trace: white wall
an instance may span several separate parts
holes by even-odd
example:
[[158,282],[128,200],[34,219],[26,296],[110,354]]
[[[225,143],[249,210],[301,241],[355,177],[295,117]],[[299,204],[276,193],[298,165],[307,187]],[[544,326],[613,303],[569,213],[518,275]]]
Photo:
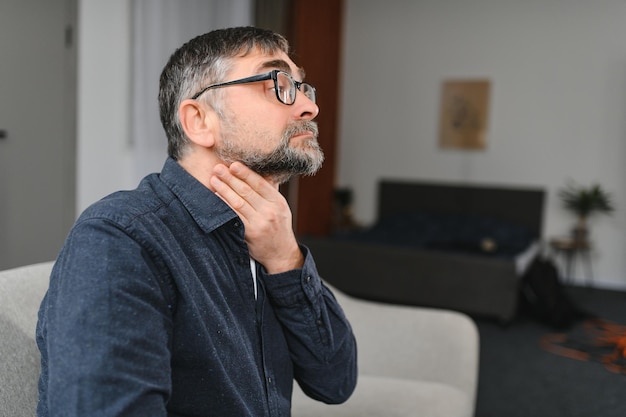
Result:
[[[140,123],[153,123],[151,126],[132,126],[139,118],[133,118],[132,102],[133,98],[132,71],[133,35],[132,0],[79,0],[78,53],[78,119],[77,134],[78,152],[77,175],[77,213],[82,212],[88,205],[114,191],[135,188],[142,177],[160,169],[166,157],[166,142],[157,114],[158,75],[172,51],[193,36],[220,26],[249,24],[251,20],[251,8],[249,0],[137,0],[142,26],[137,37],[141,38],[142,60],[164,55],[155,65],[156,69],[145,70],[143,88],[153,87],[152,93],[148,92],[141,98],[147,111],[155,112],[155,118],[142,117]],[[147,43],[146,36],[155,25],[168,25],[158,35],[154,35],[152,44]],[[132,136],[133,127],[147,137]],[[151,146],[150,141],[159,143]]]
[[116,190],[134,188],[137,183],[133,181],[132,156],[130,129],[131,95],[130,90],[131,60],[130,0],[79,0],[78,31],[78,64],[77,137],[77,212],[79,213],[96,200]]
[[[626,287],[626,88],[626,3],[622,0],[534,0],[530,1],[476,0],[346,0],[342,99],[340,123],[339,185],[352,187],[355,193],[355,211],[357,218],[366,223],[375,220],[376,184],[380,178],[432,179],[482,184],[544,186],[548,195],[544,235],[566,235],[574,219],[560,207],[557,191],[569,178],[586,185],[597,181],[613,193],[617,210],[612,217],[596,217],[591,224],[595,246],[594,257],[595,281],[603,286]],[[488,145],[485,151],[463,151],[443,150],[438,147],[439,95],[442,81],[451,78],[464,78],[487,77],[492,83]]]

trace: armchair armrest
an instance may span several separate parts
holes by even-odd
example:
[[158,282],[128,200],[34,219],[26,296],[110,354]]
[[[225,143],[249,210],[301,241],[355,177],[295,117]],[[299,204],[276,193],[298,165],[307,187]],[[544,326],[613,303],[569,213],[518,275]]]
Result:
[[360,374],[400,378],[415,380],[438,382],[458,388],[475,401],[478,376],[479,346],[479,335],[475,323],[465,314],[447,310],[419,307],[386,304],[363,300],[348,296],[336,289],[332,288],[335,295],[352,325],[357,341]]

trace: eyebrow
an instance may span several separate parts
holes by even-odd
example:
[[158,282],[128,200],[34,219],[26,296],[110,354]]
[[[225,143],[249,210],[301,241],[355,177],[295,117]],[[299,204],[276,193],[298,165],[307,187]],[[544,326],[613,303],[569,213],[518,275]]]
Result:
[[[264,62],[259,66],[259,69],[277,69],[288,73],[292,75],[291,72],[291,68],[289,64],[285,61],[280,59],[275,59],[277,60],[272,60]],[[298,68],[298,74],[301,80],[304,80],[305,76],[305,72],[302,68]]]

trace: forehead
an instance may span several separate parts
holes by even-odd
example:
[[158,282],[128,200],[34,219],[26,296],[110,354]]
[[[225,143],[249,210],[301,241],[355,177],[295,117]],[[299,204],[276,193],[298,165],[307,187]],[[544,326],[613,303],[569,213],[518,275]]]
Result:
[[288,55],[281,51],[269,54],[263,53],[259,50],[254,50],[244,56],[238,56],[233,59],[233,65],[230,72],[231,76],[239,76],[243,77],[269,71],[274,69],[278,69],[289,73],[296,78],[304,79],[304,70],[296,65],[289,57]]

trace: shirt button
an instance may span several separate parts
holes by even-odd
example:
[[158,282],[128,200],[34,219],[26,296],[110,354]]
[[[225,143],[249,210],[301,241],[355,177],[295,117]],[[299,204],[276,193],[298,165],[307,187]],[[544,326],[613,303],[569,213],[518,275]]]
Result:
[[310,283],[312,279],[312,278],[311,276],[307,276],[306,279],[306,283],[309,284],[310,284]]

